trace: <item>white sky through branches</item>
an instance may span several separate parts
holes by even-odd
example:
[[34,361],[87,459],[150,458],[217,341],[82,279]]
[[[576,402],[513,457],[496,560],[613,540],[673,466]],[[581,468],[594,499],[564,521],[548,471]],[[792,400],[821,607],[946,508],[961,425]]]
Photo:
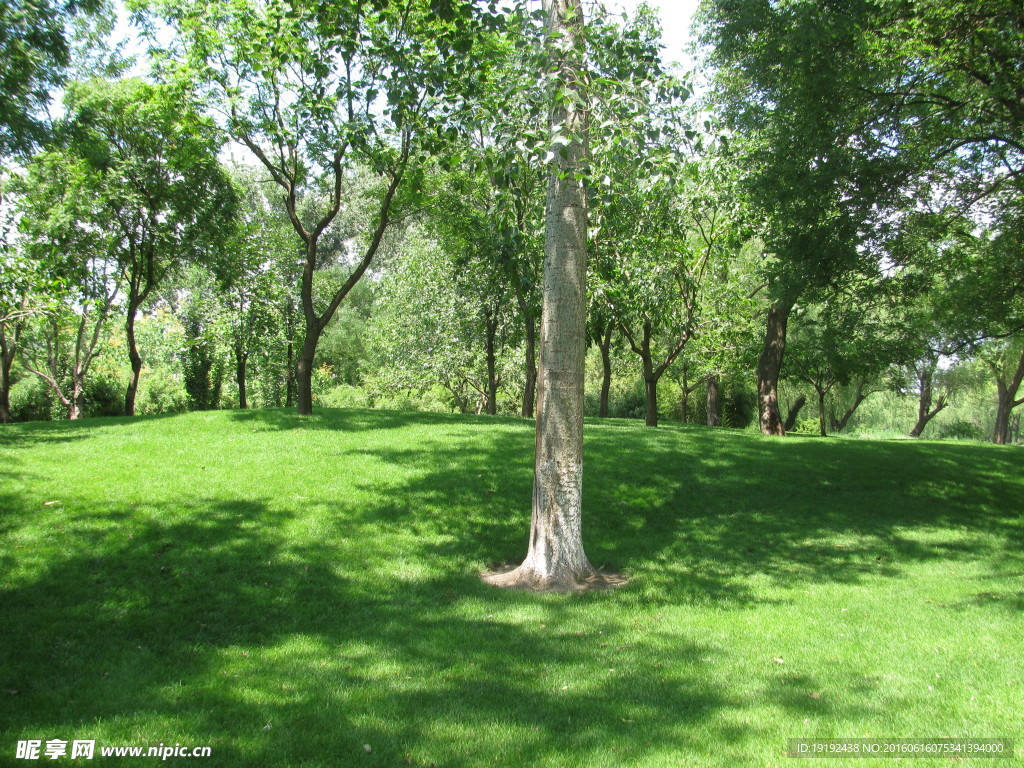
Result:
[[[692,18],[700,0],[646,0],[646,4],[658,11],[661,19],[665,46],[664,57],[665,62],[677,62],[685,64],[691,60],[687,52],[690,41],[690,27]],[[642,0],[606,0],[606,7],[611,11],[625,11],[631,15]]]

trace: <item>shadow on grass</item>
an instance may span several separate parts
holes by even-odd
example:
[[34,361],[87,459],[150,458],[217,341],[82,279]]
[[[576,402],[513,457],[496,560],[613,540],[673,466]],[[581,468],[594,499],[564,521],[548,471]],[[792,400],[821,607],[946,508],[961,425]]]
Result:
[[464,426],[476,423],[514,423],[524,421],[513,417],[475,417],[462,414],[426,412],[354,409],[334,409],[318,408],[310,416],[300,416],[292,409],[265,409],[235,410],[226,412],[232,420],[239,423],[280,430],[292,430],[299,429],[352,431],[398,429],[413,426],[431,425],[440,426]]
[[[634,631],[623,624],[633,605],[705,604],[723,609],[766,602],[752,576],[785,586],[900,577],[909,564],[932,560],[1001,562],[1007,572],[1021,571],[1020,481],[1014,457],[996,448],[800,440],[774,441],[716,431],[623,429],[618,425],[588,424],[585,493],[585,535],[593,562],[633,573],[634,582],[621,591],[581,596],[540,596],[497,590],[479,583],[475,570],[494,561],[516,561],[525,553],[532,479],[533,424],[518,420],[475,420],[454,416],[335,411],[305,419],[274,411],[230,414],[230,420],[277,429],[358,430],[391,429],[416,435],[387,443],[372,438],[355,450],[381,471],[352,481],[377,495],[320,499],[315,509],[254,497],[206,498],[184,477],[170,501],[90,508],[87,500],[50,543],[27,541],[10,548],[3,563],[25,571],[0,582],[0,728],[10,745],[20,738],[88,738],[101,728],[107,743],[136,744],[141,723],[150,739],[213,746],[211,765],[478,765],[498,759],[511,764],[629,764],[654,753],[679,755],[748,742],[758,728],[723,716],[748,706],[713,687],[707,669],[723,651],[711,641],[647,627],[637,648],[605,640]],[[759,677],[760,698],[796,717],[824,713],[838,723],[865,715],[862,706],[811,697],[821,686],[811,675]],[[1020,594],[977,595],[974,603],[1019,612]],[[27,468],[15,463],[3,468],[7,478],[22,477]],[[608,601],[624,607],[617,613],[590,611]],[[0,494],[25,520],[34,513]]]
[[[714,649],[675,638],[661,661],[695,670],[694,675],[665,677],[651,661],[628,663],[599,640],[621,629],[607,622],[576,629],[573,602],[548,602],[542,624],[526,625],[505,616],[535,605],[530,596],[489,589],[470,575],[403,581],[388,588],[366,580],[367,564],[356,556],[345,562],[333,546],[285,544],[276,532],[290,518],[256,501],[201,500],[202,515],[187,523],[160,523],[177,510],[155,508],[152,521],[141,526],[130,509],[108,510],[104,533],[79,532],[75,548],[18,587],[5,586],[1,611],[6,640],[0,650],[2,730],[11,738],[91,738],[103,727],[103,743],[139,744],[138,721],[179,729],[159,736],[165,742],[213,746],[211,765],[392,765],[429,762],[451,766],[476,765],[498,752],[504,761],[526,766],[564,751],[568,759],[601,755],[609,739],[635,743],[634,757],[650,749],[692,749],[679,724],[700,721],[728,704],[695,673]],[[452,611],[454,602],[467,599],[480,606],[476,612]],[[592,668],[608,669],[595,685]]]
[[[1020,484],[1009,481],[1019,472],[1012,457],[997,448],[907,443],[887,444],[808,440],[761,440],[722,431],[632,430],[593,424],[587,431],[584,491],[584,533],[588,554],[595,566],[631,573],[646,599],[678,603],[746,603],[759,601],[748,586],[751,575],[766,575],[776,584],[855,582],[870,576],[898,577],[907,563],[936,560],[1006,559],[1007,566],[1023,564],[1024,522],[1019,511]],[[439,441],[408,448],[367,448],[364,454],[386,465],[421,468],[415,478],[394,488],[392,502],[366,511],[375,524],[424,533],[424,541],[444,540],[441,550],[485,565],[516,562],[525,554],[532,484],[532,430],[523,425],[494,440]],[[440,520],[417,512],[441,506],[454,512]],[[914,539],[908,532],[942,529],[939,538]]]

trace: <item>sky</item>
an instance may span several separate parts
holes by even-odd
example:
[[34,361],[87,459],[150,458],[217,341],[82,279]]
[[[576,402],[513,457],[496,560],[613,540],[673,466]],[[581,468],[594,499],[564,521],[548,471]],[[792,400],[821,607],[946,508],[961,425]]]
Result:
[[[690,41],[689,29],[691,19],[697,7],[699,0],[646,0],[648,5],[658,10],[661,19],[663,31],[663,40],[666,45],[664,57],[667,62],[688,62],[690,57],[684,52]],[[609,10],[622,10],[632,13],[641,0],[608,0],[606,4]]]

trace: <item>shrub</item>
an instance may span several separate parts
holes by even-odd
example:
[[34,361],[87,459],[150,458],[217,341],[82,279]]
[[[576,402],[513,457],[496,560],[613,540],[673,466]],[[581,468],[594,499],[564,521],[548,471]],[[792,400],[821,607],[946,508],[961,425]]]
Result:
[[724,401],[722,409],[722,421],[725,426],[741,429],[747,428],[754,422],[757,416],[757,396],[755,392],[736,389]]
[[976,424],[972,422],[964,420],[956,420],[941,425],[937,435],[938,439],[965,440],[976,440],[983,441],[987,437],[982,429]]
[[119,416],[124,414],[124,399],[125,393],[124,384],[116,378],[107,376],[98,376],[88,379],[85,384],[84,405],[85,414],[90,417],[105,416]]
[[138,415],[146,415],[183,412],[187,410],[188,397],[183,385],[179,378],[168,374],[166,370],[145,371],[140,383],[140,387],[136,406]]
[[329,408],[368,408],[372,407],[371,398],[365,389],[348,384],[341,384],[332,388],[324,390],[314,397],[316,405]]
[[22,378],[11,387],[10,396],[11,416],[13,421],[46,421],[52,419],[55,405],[59,405],[48,386],[36,376],[32,375]]

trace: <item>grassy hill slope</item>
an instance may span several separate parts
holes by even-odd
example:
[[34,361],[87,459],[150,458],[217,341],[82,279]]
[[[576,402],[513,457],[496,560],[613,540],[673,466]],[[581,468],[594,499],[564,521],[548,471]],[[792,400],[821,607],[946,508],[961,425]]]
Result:
[[1024,476],[1021,449],[978,445],[767,438],[731,431],[600,422],[587,424],[584,535],[591,561],[632,577],[623,589],[582,595],[513,594],[480,584],[478,570],[525,555],[532,479],[533,425],[522,420],[333,410],[304,419],[282,411],[257,411],[0,427],[0,764],[21,739],[96,739],[97,746],[175,744],[212,747],[208,766],[573,766],[784,765],[788,737],[1019,737],[1024,645]]

